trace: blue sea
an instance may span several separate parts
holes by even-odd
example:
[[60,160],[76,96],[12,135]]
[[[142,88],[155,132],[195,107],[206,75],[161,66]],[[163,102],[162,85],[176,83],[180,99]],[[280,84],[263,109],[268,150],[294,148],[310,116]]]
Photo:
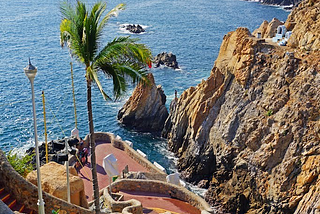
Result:
[[[70,61],[74,64],[75,89],[78,119],[78,128],[82,138],[88,133],[86,98],[86,87],[84,66],[71,59],[68,50],[60,48],[59,29],[61,18],[59,10],[60,0],[0,0],[0,97],[0,148],[5,151],[12,149],[22,152],[33,145],[34,137],[30,83],[24,73],[23,68],[27,66],[29,56],[34,66],[38,67],[38,73],[35,79],[35,86],[38,136],[40,141],[44,141],[44,122],[41,92],[45,91],[48,139],[51,140],[68,136],[75,125],[72,95],[70,68]],[[265,20],[271,21],[274,16],[281,20],[286,20],[288,12],[276,7],[263,5],[256,3],[236,0],[125,0],[126,9],[110,20],[102,40],[102,45],[116,37],[128,35],[139,38],[152,50],[153,55],[163,52],[171,52],[176,55],[181,70],[174,70],[166,68],[152,68],[151,71],[155,77],[156,84],[161,84],[167,97],[167,107],[175,95],[173,91],[177,90],[178,95],[191,86],[195,86],[208,77],[218,54],[220,45],[225,34],[241,26],[246,27],[253,31]],[[117,113],[131,94],[133,87],[132,85],[125,96],[117,102],[105,102],[96,87],[93,88],[93,111],[95,131],[112,132],[126,140],[133,141],[135,149],[139,149],[146,153],[151,161],[156,161],[165,167],[170,172],[175,170],[173,154],[168,151],[166,140],[151,135],[147,133],[143,134],[123,128],[118,122],[116,117]],[[125,23],[138,24],[146,26],[146,33],[139,35],[130,34],[121,30],[120,26]],[[112,95],[112,80],[106,79],[101,74],[101,81],[108,94]],[[124,0],[106,1],[109,10]],[[87,0],[89,6],[95,1]]]

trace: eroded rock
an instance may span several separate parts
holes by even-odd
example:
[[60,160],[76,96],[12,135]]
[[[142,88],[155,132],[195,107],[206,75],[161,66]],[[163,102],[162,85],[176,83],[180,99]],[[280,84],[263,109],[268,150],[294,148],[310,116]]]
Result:
[[298,48],[305,51],[320,51],[320,28],[319,1],[311,0],[301,2],[297,8],[289,15],[287,20],[285,24],[288,29],[292,30],[292,34],[288,42],[288,46],[295,48]]
[[271,22],[270,23],[267,21],[263,21],[263,22],[258,29],[255,30],[252,34],[257,37],[257,34],[260,33],[261,33],[261,38],[271,38],[275,36],[276,34],[277,28],[279,25],[283,25],[284,23],[280,21],[276,18],[273,18]]
[[141,25],[137,24],[138,25],[133,24],[129,24],[125,26],[124,26],[126,30],[127,30],[132,33],[139,34],[145,32],[145,30]]
[[166,98],[161,86],[156,86],[153,75],[150,73],[148,74],[149,84],[139,84],[134,90],[132,95],[122,108],[118,111],[118,119],[122,124],[126,126],[134,129],[138,131],[149,132],[159,132],[163,129],[164,123],[168,116],[168,112],[165,106]]
[[[182,93],[180,97],[171,102],[170,113],[165,125],[163,135],[168,138],[169,148],[179,157],[178,167],[184,177],[188,181],[203,186],[203,180],[210,181],[209,188],[206,194],[206,200],[213,205],[221,203],[226,212],[237,213],[315,213],[319,212],[319,175],[320,171],[318,161],[320,154],[320,111],[320,67],[319,63],[320,53],[314,49],[306,54],[301,48],[291,49],[271,45],[253,37],[247,29],[240,28],[235,31],[229,33],[224,37],[218,57],[208,79],[203,81],[195,87],[191,87]],[[319,22],[314,22],[311,29],[312,35],[316,35]],[[302,10],[306,11],[313,11],[314,7],[319,7],[320,1],[309,7]],[[317,47],[315,39],[311,48]],[[300,7],[292,14],[299,14]],[[292,20],[298,20],[293,16]],[[298,22],[293,29],[297,28]]]
[[179,69],[178,63],[176,59],[176,55],[169,53],[163,52],[159,54],[154,58],[154,61],[155,67],[159,67],[160,65],[164,65],[168,67],[170,67],[174,69]]
[[[66,167],[57,163],[53,162],[49,162],[40,168],[41,176],[41,182],[43,191],[44,191],[63,200],[67,201],[67,186]],[[87,208],[88,208],[88,204],[86,198],[84,190],[84,185],[83,181],[77,174],[76,170],[72,167],[69,168],[70,172],[69,177],[71,197],[71,203]],[[32,171],[27,175],[26,180],[27,180],[37,186],[37,171]]]

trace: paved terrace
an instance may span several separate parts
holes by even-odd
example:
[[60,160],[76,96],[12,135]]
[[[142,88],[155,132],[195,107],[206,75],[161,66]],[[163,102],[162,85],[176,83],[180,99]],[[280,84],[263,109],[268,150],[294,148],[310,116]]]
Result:
[[[104,157],[112,153],[116,157],[118,165],[119,174],[121,175],[121,171],[128,165],[130,171],[138,172],[139,171],[144,172],[148,172],[148,170],[142,166],[136,161],[134,160],[124,151],[114,147],[110,142],[96,141],[96,155],[97,169],[99,189],[103,189],[110,184],[110,179],[102,166],[103,160]],[[84,181],[85,192],[88,201],[93,201],[93,189],[91,180],[92,178],[91,169],[89,168],[91,165],[91,159],[89,155],[88,159],[88,163],[82,168],[78,174]]]
[[154,214],[163,213],[167,211],[168,211],[173,214],[201,214],[200,210],[192,206],[186,202],[171,198],[170,196],[165,194],[153,193],[134,191],[123,191],[125,190],[118,192],[123,195],[125,200],[135,199],[141,202],[143,207],[144,207],[143,212],[143,213]]
[[[110,133],[96,133],[96,154],[99,190],[103,189],[110,184],[110,179],[102,167],[103,159],[106,156],[112,153],[116,157],[118,166],[119,173],[121,176],[121,172],[127,164],[130,172],[143,172],[165,176],[167,174],[164,173],[147,160],[143,158],[126,143],[112,134]],[[163,191],[159,191],[155,193],[148,191],[135,190],[135,188],[124,190],[117,192],[124,196],[123,197],[124,201],[135,199],[141,202],[143,209],[143,213],[153,214],[162,213],[168,211],[174,214],[199,214],[201,213],[199,209],[184,201],[170,197],[169,189],[163,188]],[[93,189],[91,180],[90,155],[88,158],[88,163],[80,171],[78,175],[84,180],[85,193],[89,202],[93,199]],[[131,180],[123,181],[125,185]],[[141,185],[148,189],[150,187],[146,184],[148,186]],[[88,142],[87,137],[84,141]]]

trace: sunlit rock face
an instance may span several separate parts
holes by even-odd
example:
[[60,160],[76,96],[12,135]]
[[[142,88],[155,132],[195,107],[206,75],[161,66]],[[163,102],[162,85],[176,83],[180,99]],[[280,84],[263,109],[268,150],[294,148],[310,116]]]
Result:
[[[281,47],[274,43],[269,43],[255,37],[245,28],[240,28],[225,35],[217,58],[209,78],[183,92],[179,98],[173,100],[170,106],[170,113],[163,130],[163,136],[168,138],[169,149],[176,153],[179,158],[178,167],[184,177],[189,181],[208,188],[205,199],[213,205],[222,205],[224,212],[239,213],[320,213],[319,207],[320,139],[320,92],[320,69],[319,36],[316,37],[320,25],[318,19],[308,28],[303,28],[303,23],[307,23],[310,17],[301,14],[317,13],[315,17],[319,17],[320,2],[306,1],[292,12],[286,24],[290,21],[293,41],[298,41],[293,46],[289,41],[289,47]],[[300,29],[312,36],[303,43],[301,41],[303,33]],[[311,47],[308,49],[300,48],[305,46]]]
[[118,114],[118,120],[124,125],[130,128],[134,129],[138,131],[149,132],[159,132],[163,129],[164,123],[168,116],[168,112],[165,106],[166,96],[163,91],[161,86],[156,86],[152,73],[148,73],[148,83],[143,84],[139,84],[135,89],[132,95],[129,99],[119,111]]
[[[63,200],[67,201],[67,184],[66,167],[62,165],[55,162],[50,162],[40,167],[41,177],[42,189],[46,192]],[[76,170],[72,166],[68,169],[70,170],[69,179],[71,202],[73,204],[87,208],[88,208],[88,204],[84,190],[84,185],[83,181],[77,174]],[[26,179],[35,185],[37,185],[37,174],[36,170],[31,172],[27,175]]]

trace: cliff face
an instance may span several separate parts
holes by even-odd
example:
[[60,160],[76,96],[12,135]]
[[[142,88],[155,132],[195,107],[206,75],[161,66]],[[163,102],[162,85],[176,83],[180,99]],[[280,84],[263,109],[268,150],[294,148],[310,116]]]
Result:
[[[225,212],[238,213],[315,213],[320,212],[319,184],[320,180],[320,115],[320,73],[320,58],[318,36],[313,37],[306,43],[300,42],[300,35],[304,34],[298,30],[315,16],[304,16],[305,12],[317,11],[317,18],[319,15],[320,1],[309,4],[303,3],[308,9],[299,8],[293,11],[290,17],[294,38],[298,41],[295,46],[287,47],[282,47],[256,39],[247,29],[241,28],[229,33],[224,37],[218,57],[208,79],[201,82],[198,86],[189,88],[171,103],[169,116],[166,122],[163,133],[168,139],[170,149],[176,153],[179,158],[178,167],[187,180],[209,188],[206,194],[206,200],[213,204],[222,204]],[[319,35],[314,29],[318,29],[319,25],[314,24],[307,35]],[[309,52],[302,48],[305,44],[312,44]]]
[[320,51],[320,11],[319,0],[309,0],[303,2],[289,15],[287,20],[285,24],[288,29],[292,31],[292,35],[289,40],[288,43],[289,46],[295,48],[299,48],[306,51]]
[[296,5],[300,2],[302,1],[300,0],[262,0],[261,2],[265,4],[275,5],[279,5],[283,6],[288,5]]
[[[264,4],[273,5],[287,6],[294,5],[295,5],[299,4],[302,0],[260,0],[258,1]],[[247,0],[250,1],[256,1],[254,0]]]

